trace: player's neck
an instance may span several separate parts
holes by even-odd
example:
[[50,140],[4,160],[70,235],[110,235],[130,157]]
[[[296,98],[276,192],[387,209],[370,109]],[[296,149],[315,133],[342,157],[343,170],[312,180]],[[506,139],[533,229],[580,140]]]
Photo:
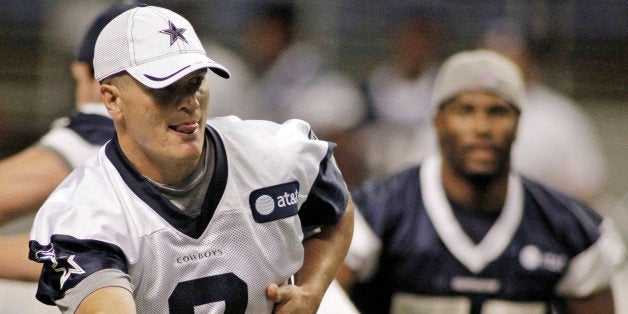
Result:
[[159,156],[146,154],[144,151],[131,148],[134,146],[126,146],[126,150],[123,142],[120,143],[125,155],[140,174],[159,184],[166,184],[171,185],[180,183],[193,174],[196,169],[202,165],[202,161],[208,149],[213,150],[213,146],[205,141],[202,154],[193,160],[188,159],[180,160],[174,160],[171,158],[159,158]]
[[500,211],[505,201],[508,182],[508,174],[501,175],[490,180],[486,180],[482,182],[477,182],[468,178],[456,174],[443,168],[442,180],[445,192],[448,197],[465,209],[473,211]]

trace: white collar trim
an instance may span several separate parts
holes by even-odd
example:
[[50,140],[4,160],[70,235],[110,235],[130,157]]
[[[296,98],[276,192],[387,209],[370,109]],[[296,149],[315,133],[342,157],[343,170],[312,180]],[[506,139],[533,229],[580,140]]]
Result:
[[450,252],[473,273],[479,273],[490,263],[502,254],[512,239],[522,219],[524,198],[522,185],[519,177],[513,174],[509,174],[507,195],[503,208],[497,220],[479,244],[475,245],[462,228],[454,215],[445,193],[441,176],[442,160],[439,156],[432,155],[426,158],[420,172],[420,177],[422,196],[427,213],[431,220],[437,233]]

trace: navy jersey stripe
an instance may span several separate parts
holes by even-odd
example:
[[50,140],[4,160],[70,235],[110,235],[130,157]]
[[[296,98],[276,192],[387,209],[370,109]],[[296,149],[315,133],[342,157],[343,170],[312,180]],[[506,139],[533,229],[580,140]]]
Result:
[[32,239],[29,243],[29,259],[43,264],[41,276],[36,295],[37,300],[49,305],[55,305],[54,301],[63,298],[65,291],[75,286],[85,278],[93,273],[103,269],[116,269],[127,273],[126,258],[122,250],[113,244],[100,241],[79,239],[66,235],[55,234],[51,236],[51,243],[45,246]]
[[112,138],[115,133],[113,122],[110,118],[96,114],[90,114],[79,112],[75,112],[70,117],[70,122],[67,127],[76,133],[92,145],[103,145]]
[[[330,142],[326,156],[321,162],[319,168],[319,172],[310,191],[307,199],[301,207],[299,211],[299,215],[303,227],[310,227],[314,226],[335,224],[341,218],[348,203],[348,192],[341,173],[335,165],[332,156],[336,144]],[[312,137],[314,133],[310,133]]]
[[215,145],[215,167],[213,175],[201,209],[201,214],[197,217],[191,217],[186,215],[173,204],[168,198],[164,196],[139,173],[137,171],[123,153],[116,137],[106,146],[106,154],[108,158],[116,168],[127,185],[131,190],[172,226],[180,232],[188,236],[196,239],[200,237],[207,227],[225,190],[227,179],[227,159],[223,143],[215,130],[206,125],[206,133]]

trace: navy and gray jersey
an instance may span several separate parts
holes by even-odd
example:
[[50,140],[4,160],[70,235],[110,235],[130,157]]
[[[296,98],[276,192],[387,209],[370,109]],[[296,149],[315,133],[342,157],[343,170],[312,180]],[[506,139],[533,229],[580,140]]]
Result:
[[103,104],[99,103],[81,105],[79,110],[73,113],[68,117],[61,118],[54,121],[51,130],[44,135],[39,141],[37,145],[58,155],[66,164],[70,171],[77,167],[88,158],[96,154],[101,147],[114,136],[115,130],[112,121]]
[[532,310],[532,313],[546,313],[552,309],[560,309],[560,299],[567,297],[584,297],[609,287],[613,268],[623,260],[625,249],[619,235],[610,220],[604,220],[592,210],[569,196],[516,174],[510,174],[506,201],[501,211],[495,214],[469,212],[452,203],[445,194],[441,178],[441,159],[437,156],[430,156],[419,166],[408,169],[387,179],[368,183],[351,193],[357,207],[380,242],[373,247],[380,247],[373,264],[364,266],[357,272],[365,274],[352,293],[352,298],[361,311],[368,313],[386,313],[415,312],[419,309],[426,313],[512,313],[522,309]]
[[[96,290],[93,279],[113,270],[127,274],[131,283],[126,288],[132,291],[138,311],[142,313],[193,312],[272,312],[273,304],[264,296],[269,283],[285,283],[303,264],[303,230],[336,223],[343,214],[348,200],[348,191],[332,155],[335,144],[315,139],[307,123],[299,120],[290,120],[282,124],[260,121],[243,121],[233,116],[209,120],[205,132],[215,145],[214,169],[200,214],[195,217],[185,215],[136,171],[120,150],[116,137],[70,175],[53,193],[37,214],[31,234],[29,258],[44,263],[37,294],[38,299],[47,304],[63,304],[64,294],[84,281]],[[78,306],[76,302],[66,307],[69,312]],[[105,282],[100,287],[113,285]]]

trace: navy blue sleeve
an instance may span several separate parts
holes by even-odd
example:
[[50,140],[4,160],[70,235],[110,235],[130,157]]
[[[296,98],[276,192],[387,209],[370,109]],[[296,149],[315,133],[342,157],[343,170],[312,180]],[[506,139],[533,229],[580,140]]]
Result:
[[95,114],[88,114],[80,112],[75,112],[70,117],[70,121],[67,127],[75,132],[86,141],[93,145],[103,145],[113,137],[115,130],[112,120],[107,117]]
[[50,305],[54,305],[56,300],[63,298],[67,290],[75,286],[82,280],[97,271],[104,269],[117,269],[127,273],[126,259],[121,249],[109,243],[95,240],[83,240],[65,235],[52,235],[50,244],[44,246],[33,240],[29,241],[29,259],[43,264],[36,297],[40,302]]
[[329,225],[337,223],[342,216],[347,206],[349,195],[343,178],[333,159],[333,151],[336,146],[336,143],[329,143],[329,147],[325,158],[321,161],[318,174],[306,200],[299,210],[299,215],[303,227],[310,227],[322,225]]
[[588,206],[572,197],[567,195],[562,192],[524,177],[522,181],[526,190],[526,203],[539,207],[544,216],[544,218],[554,229],[555,236],[567,247],[571,248],[571,254],[575,256],[594,244],[600,238],[600,226],[603,219],[598,213]]
[[352,198],[357,210],[361,213],[374,232],[380,239],[384,240],[390,237],[404,222],[409,212],[416,210],[423,205],[420,197],[419,174],[419,167],[414,167],[392,176],[385,179],[373,180],[365,183],[351,192]]

